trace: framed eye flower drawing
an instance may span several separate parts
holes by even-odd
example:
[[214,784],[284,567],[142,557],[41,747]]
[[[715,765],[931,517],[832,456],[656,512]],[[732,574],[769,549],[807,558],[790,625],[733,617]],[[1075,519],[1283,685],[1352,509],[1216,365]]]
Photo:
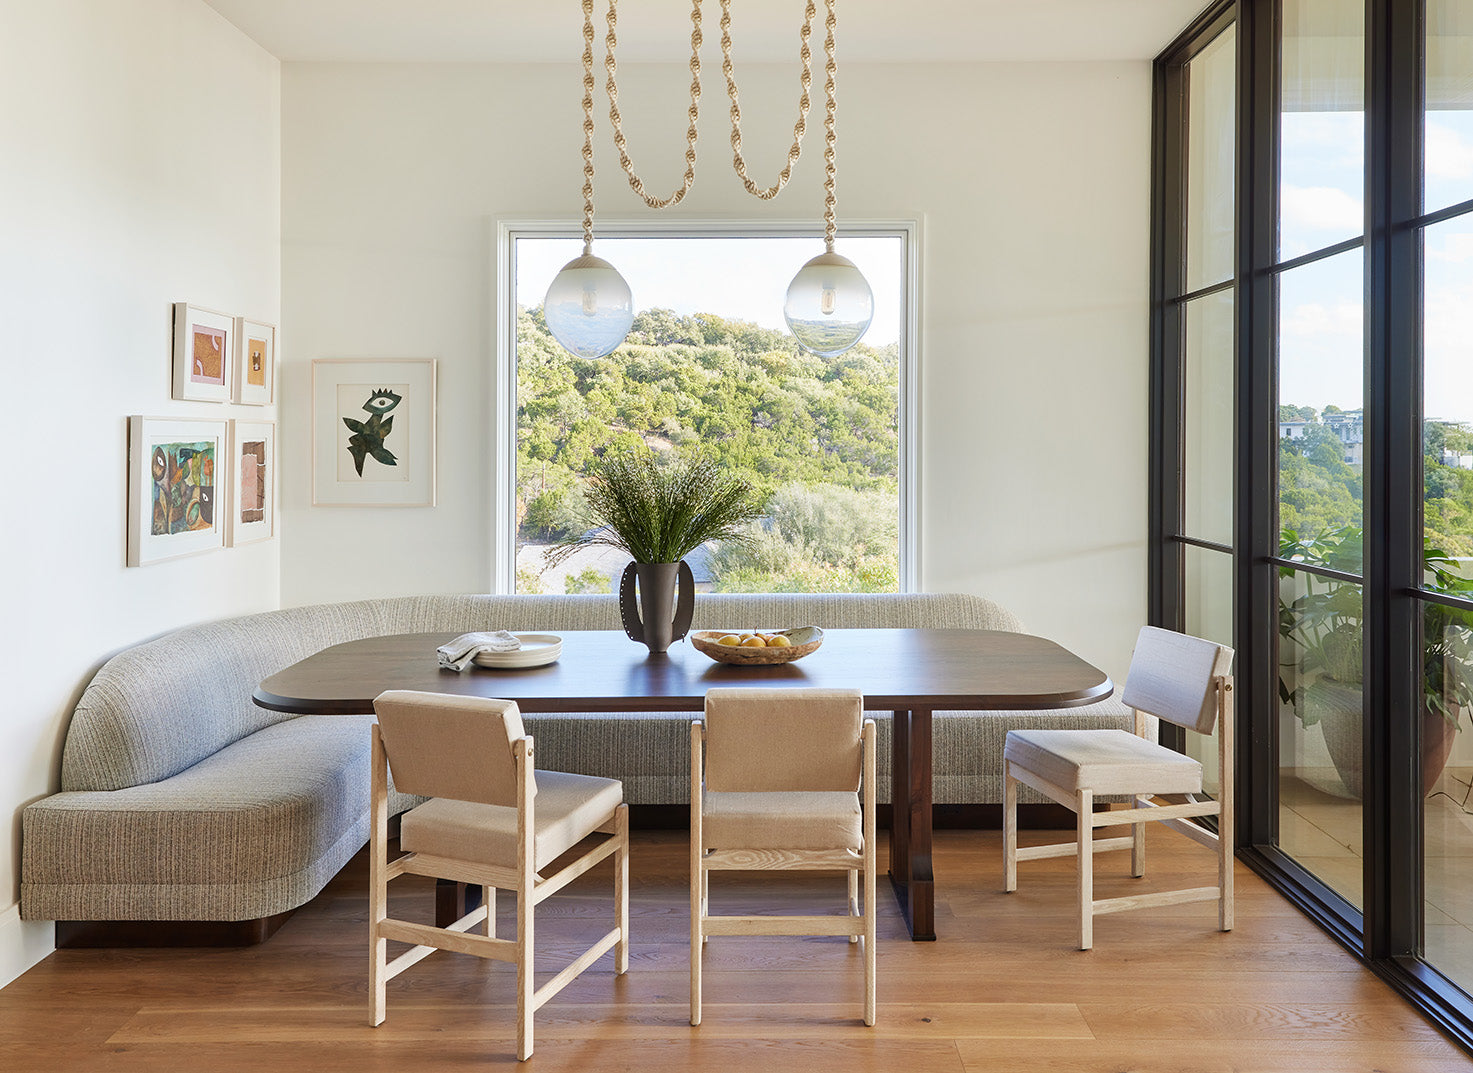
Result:
[[434,506],[436,498],[436,359],[317,359],[312,362],[313,402],[313,506]]

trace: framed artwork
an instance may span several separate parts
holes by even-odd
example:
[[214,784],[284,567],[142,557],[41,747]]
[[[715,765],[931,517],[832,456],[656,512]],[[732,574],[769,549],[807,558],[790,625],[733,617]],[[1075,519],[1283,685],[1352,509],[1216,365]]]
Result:
[[231,546],[269,539],[274,535],[274,519],[276,495],[276,463],[274,441],[275,423],[235,420],[231,422],[229,458],[229,483],[231,491],[226,542]]
[[129,418],[128,529],[127,566],[137,566],[223,547],[224,519],[220,493],[220,467],[226,456],[226,422],[156,418],[134,416]]
[[235,347],[235,373],[234,402],[247,405],[269,405],[273,403],[276,355],[276,330],[274,326],[239,317],[234,321]]
[[174,303],[173,375],[172,397],[179,400],[194,401],[228,402],[231,396],[234,348],[235,320],[229,315],[198,308],[185,303]]
[[436,359],[317,359],[312,362],[313,402],[313,505],[434,506],[436,495]]

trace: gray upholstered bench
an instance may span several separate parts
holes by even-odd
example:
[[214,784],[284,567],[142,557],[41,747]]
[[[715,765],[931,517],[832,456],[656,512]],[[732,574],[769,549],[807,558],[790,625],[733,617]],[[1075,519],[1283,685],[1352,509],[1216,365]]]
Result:
[[[101,667],[77,705],[64,745],[60,792],[32,804],[23,811],[21,916],[58,921],[60,942],[88,940],[84,922],[153,921],[243,922],[236,939],[263,938],[269,921],[308,901],[367,841],[369,716],[288,716],[254,706],[250,695],[262,678],[332,644],[376,635],[494,629],[565,631],[620,628],[612,596],[450,596],[400,598],[290,609],[190,627],[120,653]],[[622,779],[626,800],[638,805],[679,805],[687,802],[689,714],[683,713],[529,715],[542,767]],[[937,594],[823,596],[709,594],[697,600],[695,628],[816,624],[827,629],[853,627],[1023,628],[1010,612],[981,597]],[[1039,726],[1130,728],[1130,714],[1117,700],[1059,712],[937,712],[934,721],[934,801],[939,805],[1002,802],[1001,756],[1007,730]],[[889,713],[878,712],[881,755],[889,748]],[[390,807],[400,812],[415,800],[395,794]],[[888,802],[888,772],[877,781],[880,799]]]

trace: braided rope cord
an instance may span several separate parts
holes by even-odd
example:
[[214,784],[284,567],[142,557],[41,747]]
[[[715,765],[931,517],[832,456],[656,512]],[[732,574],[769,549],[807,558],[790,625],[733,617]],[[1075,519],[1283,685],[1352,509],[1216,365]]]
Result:
[[[690,69],[692,77],[685,156],[686,165],[681,186],[666,198],[660,198],[648,193],[636,172],[628,151],[618,104],[615,52],[616,48],[617,0],[610,0],[607,17],[606,53],[605,64],[607,75],[605,86],[610,104],[610,117],[621,165],[628,178],[631,187],[651,208],[662,209],[680,202],[691,188],[695,175],[697,131],[701,93],[701,68],[699,50],[703,40],[701,25],[701,0],[693,0],[691,18],[692,24]],[[592,63],[590,54],[585,63]]]
[[[650,208],[663,209],[680,202],[693,185],[696,159],[697,125],[702,90],[699,50],[702,43],[701,0],[692,0],[691,99],[682,185],[665,199],[649,194],[629,155],[618,104],[616,48],[617,44],[617,0],[609,0],[605,46],[606,91],[610,102],[610,117],[620,161],[632,189]],[[730,0],[721,0],[722,68],[730,101],[732,163],[746,190],[760,199],[771,200],[786,186],[801,155],[811,101],[812,70],[810,41],[816,12],[816,0],[807,0],[800,36],[801,64],[799,114],[785,164],[773,186],[761,188],[749,177],[742,147],[740,102],[732,58]],[[832,253],[836,234],[836,120],[835,0],[825,0],[825,240],[828,251]],[[592,0],[583,0],[585,49],[583,55],[584,72],[585,252],[590,248],[592,231],[592,115],[593,57]]]
[[582,104],[584,141],[582,150],[584,181],[582,189],[584,200],[583,231],[584,241],[584,257],[592,254],[594,203],[594,172],[592,140],[594,131],[593,110],[593,93],[595,86],[593,71],[593,43],[595,36],[593,21],[593,0],[582,0],[584,49],[582,57],[584,71]]

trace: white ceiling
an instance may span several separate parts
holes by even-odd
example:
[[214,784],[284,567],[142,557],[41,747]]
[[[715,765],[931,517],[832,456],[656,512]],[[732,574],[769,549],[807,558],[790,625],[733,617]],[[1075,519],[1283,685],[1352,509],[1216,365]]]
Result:
[[[205,0],[231,22],[282,61],[397,62],[577,62],[582,52],[580,0]],[[881,62],[1007,60],[1041,61],[1148,59],[1160,52],[1209,0],[837,0],[839,61]],[[618,8],[619,57],[622,61],[685,62],[689,54],[691,0],[625,0]],[[802,0],[732,0],[732,36],[736,60],[795,60],[803,10]],[[706,0],[703,5],[704,59],[712,63],[719,54],[719,2]],[[595,0],[596,62],[602,63],[606,0]],[[823,2],[819,0],[813,47],[821,56]]]

